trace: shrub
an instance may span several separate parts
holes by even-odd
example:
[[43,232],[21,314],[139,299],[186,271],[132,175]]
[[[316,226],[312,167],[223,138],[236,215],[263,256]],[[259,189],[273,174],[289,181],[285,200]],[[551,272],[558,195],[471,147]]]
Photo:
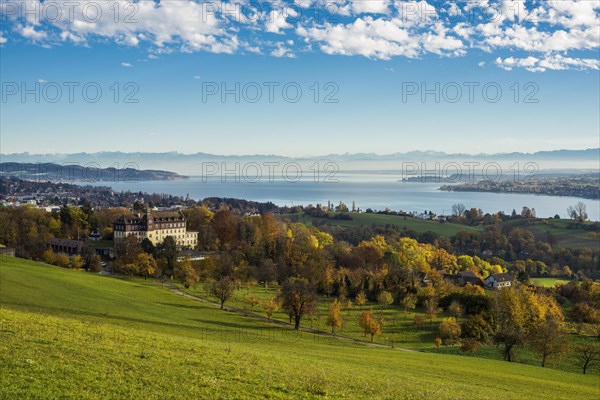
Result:
[[439,326],[439,333],[441,338],[444,342],[444,344],[453,344],[460,336],[461,332],[461,328],[457,321],[455,317],[451,317],[443,319]]

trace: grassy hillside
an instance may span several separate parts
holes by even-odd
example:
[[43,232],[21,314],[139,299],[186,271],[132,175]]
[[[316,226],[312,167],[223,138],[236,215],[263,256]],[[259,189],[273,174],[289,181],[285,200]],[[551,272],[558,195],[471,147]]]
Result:
[[[407,314],[402,305],[394,304],[384,308],[376,302],[370,302],[362,306],[353,304],[349,310],[343,301],[342,308],[342,317],[345,323],[338,334],[349,338],[368,341],[357,322],[359,315],[366,310],[371,310],[378,319],[382,317],[386,320],[382,327],[382,335],[374,337],[373,342],[378,344],[422,351],[457,355],[465,357],[475,357],[499,360],[503,359],[501,349],[492,344],[482,345],[475,353],[468,355],[460,350],[460,346],[444,346],[436,347],[434,341],[439,335],[438,327],[440,322],[451,315],[446,312],[442,312],[430,323],[429,318],[423,309],[418,308]],[[253,287],[246,287],[236,291],[232,299],[228,301],[227,305],[247,312],[251,311],[262,316],[265,311],[258,305],[250,311],[244,299],[252,295],[263,302],[278,295],[275,288],[258,285]],[[317,311],[311,320],[304,318],[302,326],[311,328],[330,333],[331,328],[326,325],[332,298],[320,295],[318,299]],[[558,358],[554,358],[547,363],[547,368],[554,368],[577,373],[581,372],[580,366],[572,359],[576,356],[572,353],[568,353]],[[540,356],[527,346],[515,348],[515,362],[538,366],[541,362]],[[179,284],[180,290],[198,297],[218,303],[218,299],[210,295],[203,284],[199,284],[188,289]],[[568,281],[552,278],[534,278],[534,284],[548,286]],[[592,341],[596,339],[589,336],[571,334],[567,336],[573,344],[586,340]],[[281,309],[273,314],[272,319],[288,323],[290,317]],[[414,320],[416,316],[420,317],[423,323],[419,326],[415,325]],[[587,373],[600,374],[600,369],[594,368]],[[593,326],[589,325],[589,330],[593,332]],[[464,316],[459,317],[459,321],[463,321]],[[586,333],[588,328],[586,324]]]
[[[527,220],[510,220],[503,223],[510,224],[531,231],[537,240],[548,241],[548,233],[551,233],[555,238],[558,246],[569,248],[577,248],[588,247],[597,251],[600,249],[600,238],[594,236],[591,232],[580,227],[569,227],[571,221],[563,219],[558,220],[552,219],[547,219],[543,220],[536,220],[537,223],[532,224]],[[593,224],[591,221],[585,224]]]
[[143,398],[148,399],[181,398],[231,398],[466,399],[588,399],[598,395],[597,377],[490,360],[369,347],[305,333],[294,333],[285,328],[216,309],[209,305],[183,298],[149,281],[129,281],[72,271],[12,258],[3,258],[0,262],[0,399],[42,398]]
[[451,223],[442,223],[432,220],[421,220],[416,218],[382,214],[360,213],[347,213],[352,216],[353,220],[341,220],[321,218],[316,218],[306,215],[299,216],[301,222],[310,226],[313,220],[324,221],[332,225],[347,227],[366,226],[379,225],[377,226],[394,225],[403,228],[413,230],[419,233],[430,231],[446,236],[451,236],[461,231],[479,232],[483,228]]
[[[307,215],[293,214],[299,221],[307,225],[312,225],[314,221],[324,222],[331,225],[344,227],[369,226],[374,225],[378,226],[393,225],[415,231],[420,234],[429,231],[445,236],[452,236],[461,231],[482,232],[487,226],[482,225],[474,226],[452,223],[443,223],[433,220],[421,220],[416,218],[379,214],[355,213],[347,213],[352,216],[353,220],[341,220],[321,218],[315,218]],[[579,227],[569,227],[570,220],[557,220],[553,219],[535,220],[534,224],[529,220],[518,219],[502,222],[502,224],[517,226],[531,231],[537,240],[548,241],[548,232],[553,235],[558,246],[574,249],[584,247],[588,247],[596,250],[600,249],[600,239],[589,231]],[[591,221],[585,224],[593,224]]]

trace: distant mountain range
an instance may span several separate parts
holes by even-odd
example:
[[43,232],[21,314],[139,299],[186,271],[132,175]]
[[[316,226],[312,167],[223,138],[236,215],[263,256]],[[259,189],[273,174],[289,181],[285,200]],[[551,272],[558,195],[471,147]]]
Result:
[[32,180],[56,182],[75,181],[103,181],[108,182],[125,181],[164,180],[187,179],[188,177],[173,172],[157,170],[140,170],[131,165],[125,165],[118,167],[101,168],[97,165],[87,164],[87,165],[56,163],[30,163],[2,162],[0,165],[0,177],[15,177],[25,180]]
[[0,162],[77,164],[84,166],[90,163],[103,168],[114,168],[121,169],[127,166],[136,169],[162,169],[188,175],[202,175],[202,163],[226,163],[228,168],[235,163],[282,163],[295,162],[308,169],[318,163],[321,169],[326,162],[336,163],[340,171],[400,171],[406,163],[426,164],[426,168],[434,168],[435,163],[461,162],[498,163],[504,168],[509,168],[512,163],[536,163],[539,169],[552,169],[563,172],[567,170],[582,170],[597,171],[600,166],[600,147],[582,150],[566,150],[542,151],[531,153],[516,152],[506,153],[484,154],[449,153],[433,151],[414,151],[381,155],[373,153],[337,154],[329,154],[320,156],[292,157],[276,155],[218,155],[205,153],[185,154],[177,152],[154,153],[142,152],[109,152],[58,154],[34,154],[26,153],[0,154]]

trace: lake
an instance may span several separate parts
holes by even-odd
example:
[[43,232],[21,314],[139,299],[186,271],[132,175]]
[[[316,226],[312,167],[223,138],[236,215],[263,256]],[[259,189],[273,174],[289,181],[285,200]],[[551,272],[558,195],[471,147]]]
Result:
[[321,176],[318,181],[312,177],[304,177],[296,182],[280,180],[252,182],[241,180],[237,183],[231,175],[223,181],[221,177],[191,177],[185,180],[167,181],[111,182],[96,182],[92,184],[110,186],[117,191],[126,190],[168,194],[182,196],[188,195],[196,200],[208,197],[224,197],[245,199],[263,202],[270,201],[280,206],[302,205],[332,202],[337,205],[342,200],[350,207],[353,201],[362,210],[369,208],[380,210],[387,209],[408,211],[432,211],[437,214],[450,214],[452,205],[461,202],[468,208],[474,207],[490,213],[501,211],[510,214],[514,208],[519,213],[523,206],[535,208],[538,217],[551,217],[558,213],[564,219],[567,215],[566,208],[580,201],[586,204],[590,220],[600,220],[600,201],[568,197],[522,194],[470,192],[448,192],[438,190],[440,183],[418,183],[400,182],[401,175],[386,173],[340,173],[335,176],[338,182],[324,182]]

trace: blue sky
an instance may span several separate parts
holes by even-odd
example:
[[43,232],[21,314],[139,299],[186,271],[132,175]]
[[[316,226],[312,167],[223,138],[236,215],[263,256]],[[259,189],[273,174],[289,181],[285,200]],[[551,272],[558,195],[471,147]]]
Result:
[[[186,0],[157,3],[149,0],[138,3],[86,1],[78,3],[70,17],[68,6],[56,1],[64,15],[56,18],[55,9],[38,2],[3,2],[0,38],[2,94],[1,153],[23,152],[176,151],[185,153],[313,155],[350,152],[392,153],[413,150],[437,150],[449,152],[500,152],[599,147],[599,95],[600,3],[592,1],[525,2],[483,1],[463,3],[451,14],[449,2],[395,2],[342,0],[328,3],[261,3],[257,18],[242,18],[244,12],[257,11],[256,2],[239,10],[240,2],[200,3]],[[87,85],[89,91],[103,90],[96,103],[85,99],[82,88]],[[99,4],[103,13],[97,21],[91,10]],[[134,12],[135,23],[126,19],[126,14]],[[73,88],[73,101],[69,101],[68,84]],[[223,87],[233,92],[221,98]],[[269,101],[269,87],[273,88],[273,101]],[[238,10],[238,14],[225,13],[221,10]],[[421,98],[425,87],[431,93]]]

